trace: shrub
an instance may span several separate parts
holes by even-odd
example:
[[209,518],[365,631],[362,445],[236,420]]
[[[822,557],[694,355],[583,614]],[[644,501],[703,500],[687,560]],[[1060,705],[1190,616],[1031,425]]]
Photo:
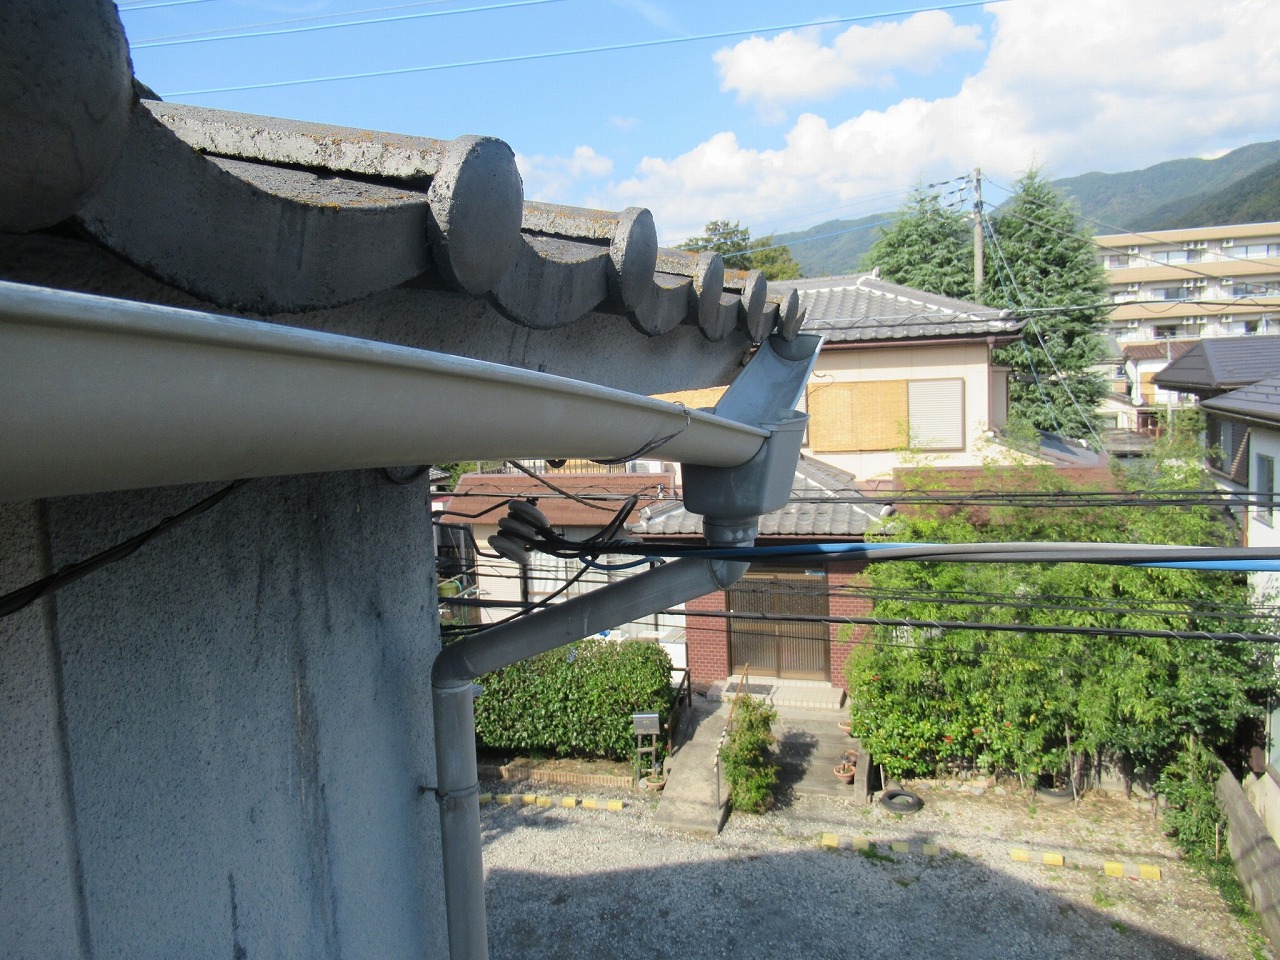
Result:
[[666,720],[673,701],[670,679],[672,664],[665,650],[657,644],[631,640],[618,642],[592,637],[481,677],[484,693],[475,702],[476,737],[485,746],[503,749],[543,751],[555,754],[626,759],[634,754],[635,740],[631,718],[632,713],[657,713]]
[[728,735],[720,751],[720,755],[729,789],[729,800],[733,810],[760,813],[767,809],[778,781],[778,766],[772,757],[771,748],[775,740],[771,727],[778,715],[761,700],[748,696],[743,696],[737,701]]
[[1217,843],[1225,833],[1227,821],[1216,800],[1215,785],[1221,771],[1221,765],[1216,756],[1193,737],[1189,737],[1175,758],[1162,772],[1155,785],[1156,791],[1167,799],[1165,821],[1179,846],[1189,854],[1213,857],[1216,853]]

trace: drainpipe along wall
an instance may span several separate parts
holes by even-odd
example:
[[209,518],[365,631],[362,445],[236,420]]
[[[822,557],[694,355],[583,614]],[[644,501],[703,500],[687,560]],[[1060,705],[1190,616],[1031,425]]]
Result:
[[[747,562],[687,558],[676,561],[455,642],[442,650],[433,667],[432,686],[446,908],[451,960],[486,960],[488,955],[474,726],[474,680],[486,673],[728,587],[746,574]],[[770,437],[755,456],[736,468],[685,467],[685,500],[690,509],[703,514],[708,543],[723,547],[745,547],[754,543],[759,515],[781,507],[788,499],[807,417],[791,409],[806,381],[821,341],[810,337],[798,345],[766,344],[716,407],[716,413],[756,421],[769,420]]]

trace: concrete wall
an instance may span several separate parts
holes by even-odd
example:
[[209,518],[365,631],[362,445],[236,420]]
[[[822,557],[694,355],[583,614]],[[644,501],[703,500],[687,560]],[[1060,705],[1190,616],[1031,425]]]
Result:
[[1280,945],[1280,850],[1249,802],[1242,787],[1224,767],[1216,787],[1216,797],[1228,820],[1227,844],[1237,873],[1261,919],[1264,931],[1273,946]]
[[[0,621],[0,806],[0,955],[7,957],[172,957],[176,956],[441,957],[446,954],[428,672],[439,643],[426,486],[394,487],[372,472],[258,481],[123,560],[63,589],[53,601]],[[177,488],[6,506],[0,516],[0,593],[33,579],[43,565],[43,540],[55,569],[127,538],[207,495],[213,488]]]

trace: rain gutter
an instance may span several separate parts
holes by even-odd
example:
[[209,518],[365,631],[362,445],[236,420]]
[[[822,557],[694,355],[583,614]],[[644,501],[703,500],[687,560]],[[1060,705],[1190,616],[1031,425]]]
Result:
[[747,462],[759,451],[769,431],[760,427],[654,399],[551,375],[401,346],[200,312],[0,281],[0,450],[0,502],[176,484],[465,460],[556,457],[611,460],[659,449],[663,459],[720,468]]

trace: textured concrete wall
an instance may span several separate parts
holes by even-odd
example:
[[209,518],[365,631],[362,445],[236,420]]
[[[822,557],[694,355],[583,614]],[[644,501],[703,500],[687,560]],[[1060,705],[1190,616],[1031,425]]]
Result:
[[[70,818],[53,806],[26,814],[31,828],[57,832],[81,858],[83,955],[97,958],[190,956],[427,957],[445,954],[428,669],[438,647],[426,487],[393,487],[374,472],[258,481],[118,563],[64,589],[56,598],[57,671],[21,665],[22,681],[64,705]],[[52,561],[55,568],[112,545],[201,498],[211,489],[174,489],[52,501],[46,504]],[[32,871],[0,864],[0,890],[28,881]],[[61,882],[68,891],[50,899],[59,909],[76,907],[72,880]],[[18,711],[39,729],[50,722],[32,706]],[[19,760],[55,767],[35,745]],[[76,956],[53,943],[30,956]]]
[[1228,820],[1227,843],[1237,874],[1262,922],[1263,928],[1273,947],[1280,946],[1280,850],[1249,802],[1241,786],[1224,767],[1216,786],[1216,797]]
[[[0,780],[0,941],[0,956],[13,960],[42,957],[85,957],[81,936],[77,852],[69,796],[57,678],[57,665],[47,606],[44,601],[0,620]],[[0,504],[0,595],[47,574],[40,516],[35,504]]]

